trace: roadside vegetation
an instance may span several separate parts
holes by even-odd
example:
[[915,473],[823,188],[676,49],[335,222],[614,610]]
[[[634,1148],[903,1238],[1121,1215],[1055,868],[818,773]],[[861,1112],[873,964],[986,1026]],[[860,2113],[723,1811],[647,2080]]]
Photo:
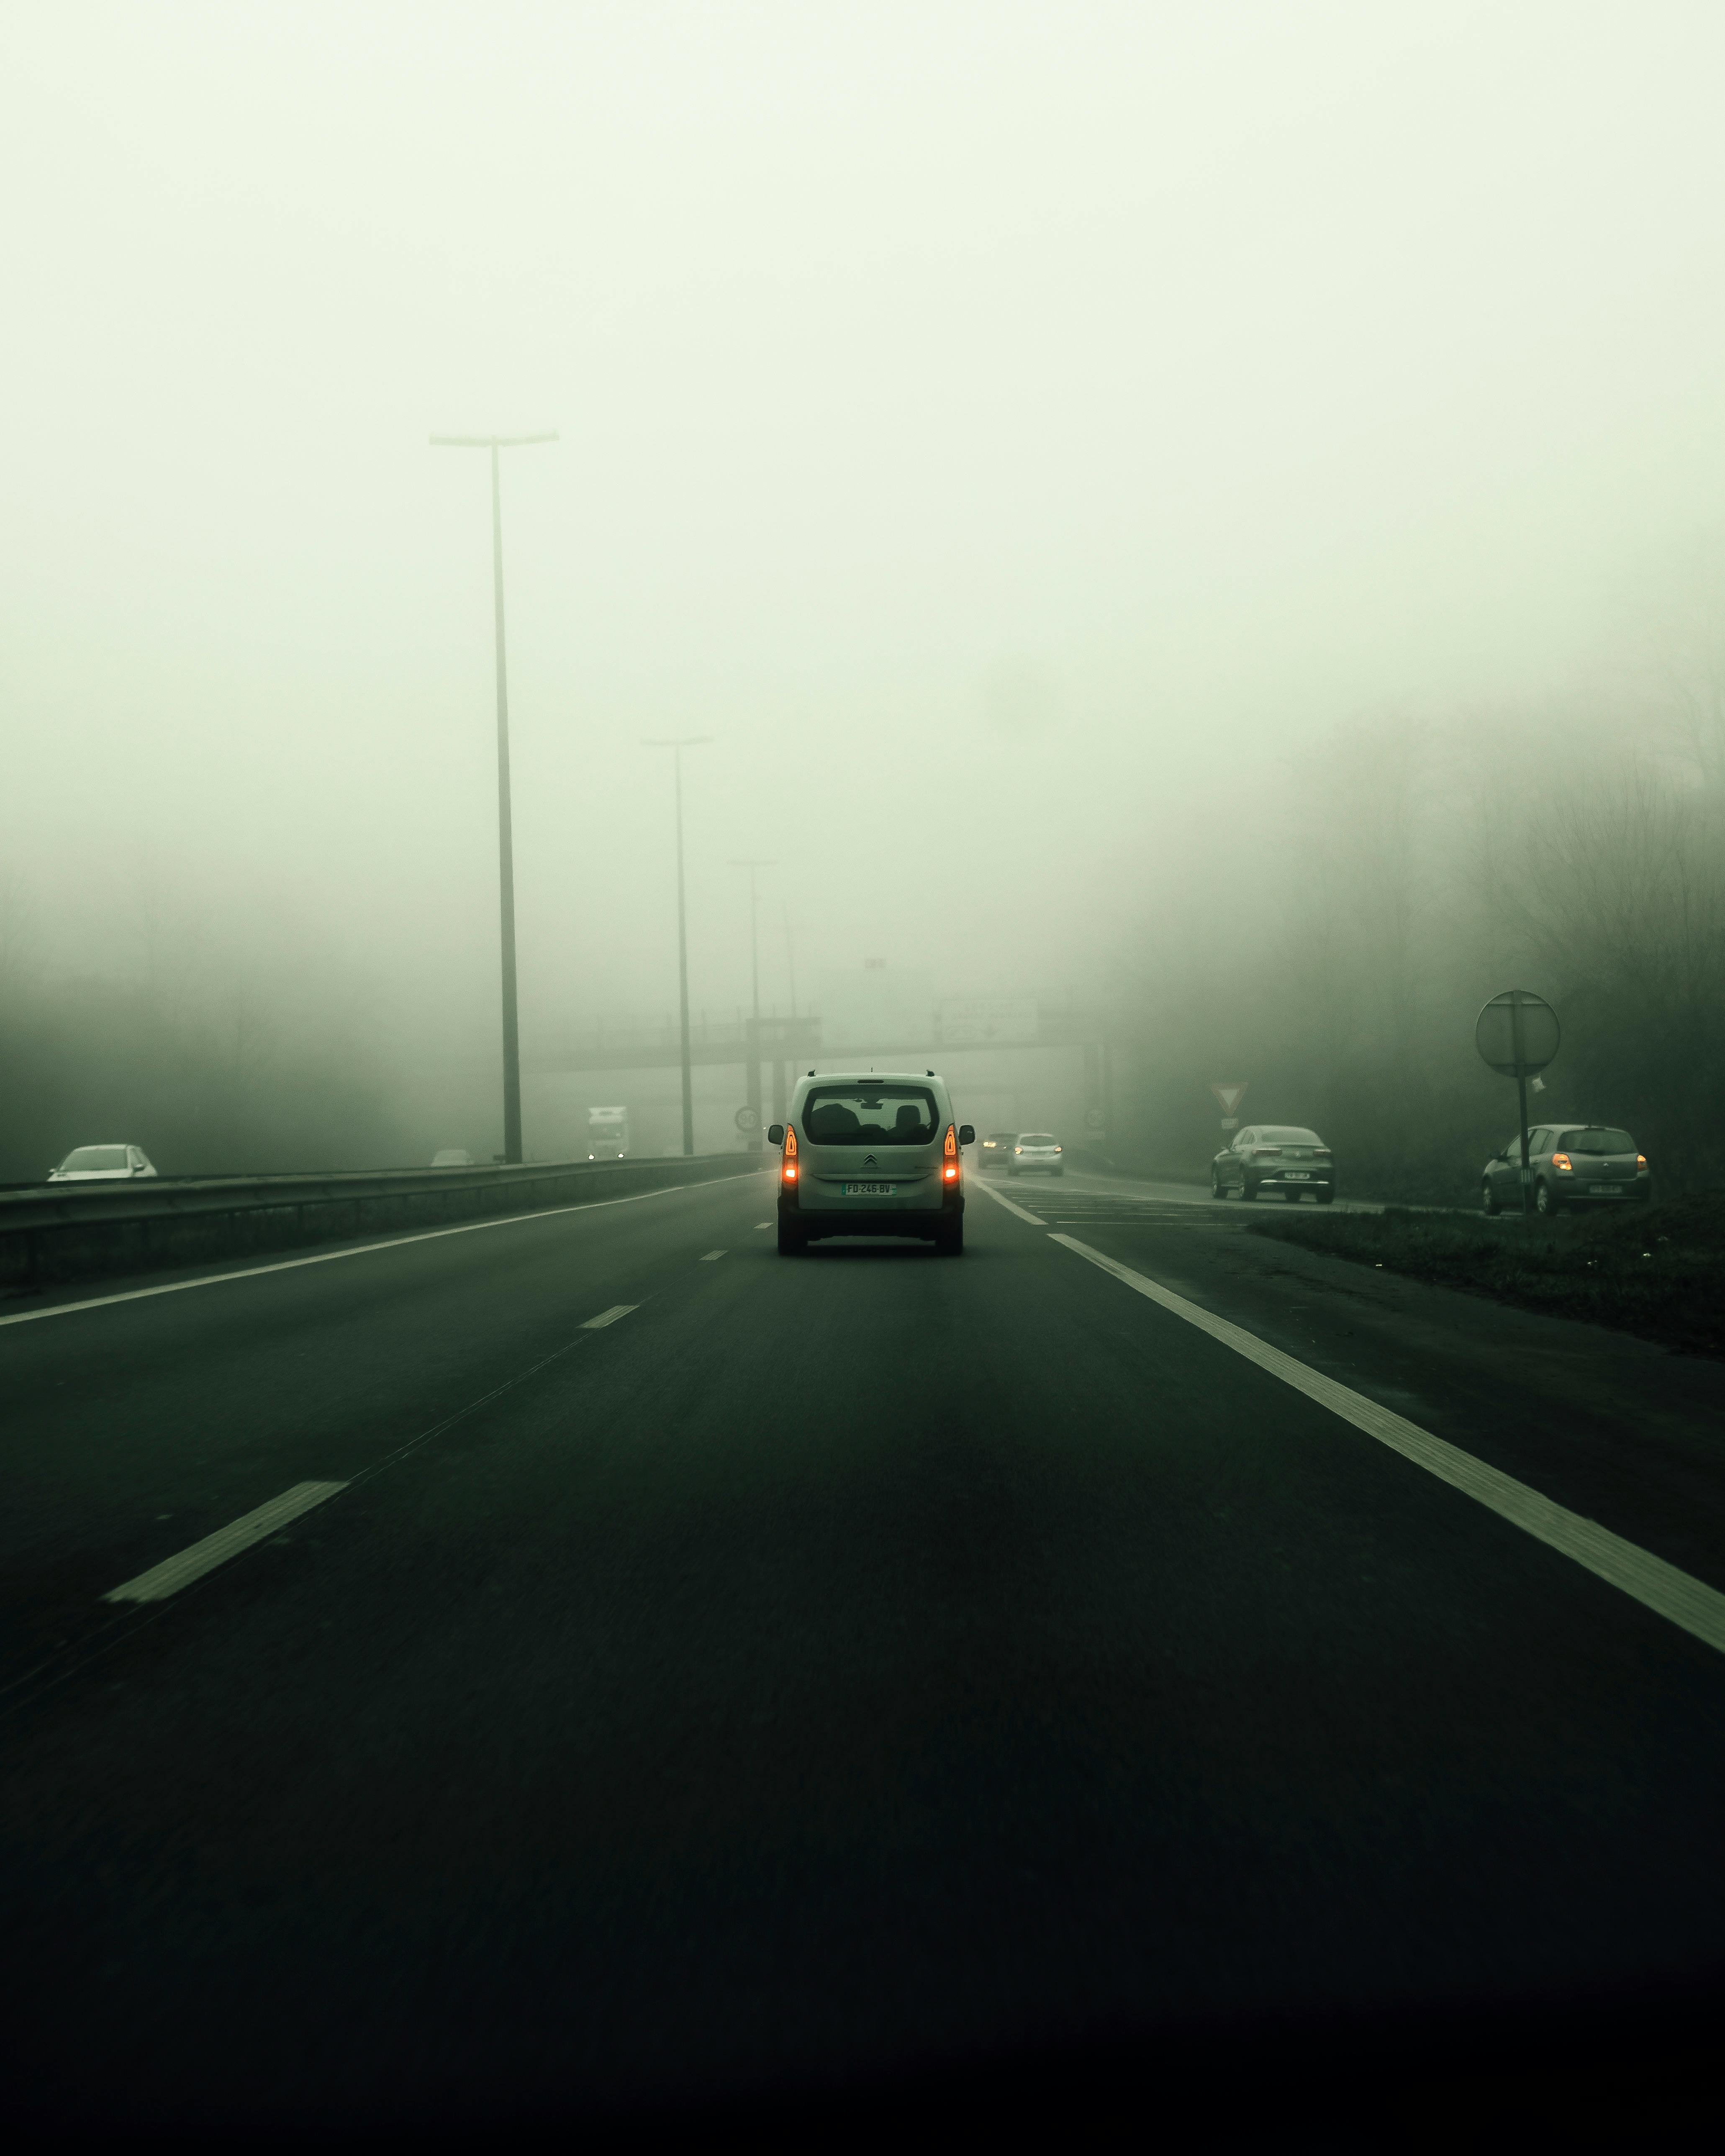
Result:
[[1267,1208],[1249,1223],[1250,1232],[1287,1240],[1330,1255],[1540,1312],[1615,1327],[1686,1352],[1725,1358],[1725,1202],[1692,1197],[1644,1208],[1542,1221],[1391,1207],[1380,1213],[1322,1212],[1303,1208]]

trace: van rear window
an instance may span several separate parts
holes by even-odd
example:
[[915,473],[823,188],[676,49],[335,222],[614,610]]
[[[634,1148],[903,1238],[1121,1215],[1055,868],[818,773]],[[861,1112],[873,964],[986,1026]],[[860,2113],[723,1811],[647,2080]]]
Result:
[[889,1083],[876,1086],[852,1084],[812,1087],[803,1108],[804,1135],[812,1144],[829,1146],[927,1145],[935,1138],[938,1111],[932,1091],[925,1087]]

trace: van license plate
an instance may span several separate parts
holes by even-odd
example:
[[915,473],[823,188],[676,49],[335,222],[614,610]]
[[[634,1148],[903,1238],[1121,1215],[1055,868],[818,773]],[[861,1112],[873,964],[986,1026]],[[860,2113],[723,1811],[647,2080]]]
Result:
[[1625,1186],[1613,1183],[1595,1183],[1589,1186],[1589,1194],[1607,1197],[1615,1197],[1622,1194]]
[[896,1194],[896,1186],[890,1183],[881,1182],[846,1183],[843,1187],[843,1194],[847,1197],[890,1197]]

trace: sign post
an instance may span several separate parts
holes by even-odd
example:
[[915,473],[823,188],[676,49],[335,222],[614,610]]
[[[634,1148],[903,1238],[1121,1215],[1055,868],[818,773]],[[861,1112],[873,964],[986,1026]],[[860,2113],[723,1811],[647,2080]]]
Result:
[[1249,1086],[1249,1081],[1213,1081],[1209,1089],[1222,1107],[1223,1114],[1221,1127],[1224,1132],[1230,1132],[1236,1127],[1238,1120],[1236,1111]]
[[1542,998],[1530,991],[1512,988],[1491,998],[1480,1011],[1476,1029],[1476,1047],[1483,1061],[1500,1074],[1517,1078],[1520,1123],[1520,1184],[1523,1216],[1531,1210],[1532,1177],[1527,1124],[1527,1083],[1552,1062],[1561,1043],[1561,1029],[1554,1009]]

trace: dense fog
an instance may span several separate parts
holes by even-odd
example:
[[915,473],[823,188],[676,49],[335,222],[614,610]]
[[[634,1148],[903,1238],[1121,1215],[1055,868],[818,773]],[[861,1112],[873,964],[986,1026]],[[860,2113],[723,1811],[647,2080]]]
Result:
[[[860,1050],[875,974],[983,1123],[1057,1124],[1130,1167],[1199,1173],[1219,1140],[1212,1080],[1250,1081],[1246,1114],[1318,1126],[1357,1190],[1464,1200],[1515,1106],[1471,1045],[1479,1004],[1512,984],[1549,996],[1567,1029],[1547,1096],[1558,1112],[1628,1124],[1674,1183],[1718,1178],[1725,1088],[1725,143],[1717,123],[1725,17],[1715,6],[865,8],[10,8],[0,28],[0,153],[8,330],[0,346],[0,1182],[37,1179],[74,1143],[131,1139],[172,1173],[424,1163],[439,1145],[500,1150],[495,773],[489,480],[483,455],[431,449],[432,434],[557,431],[502,459],[521,1020],[529,1156],[572,1151],[583,1102],[629,1101],[649,1147],[677,1144],[676,1072],[579,1070],[571,1043],[667,1027],[678,986],[670,766],[646,737],[711,735],[685,762],[691,992],[698,1024],[733,1025],[751,999],[749,886],[734,859],[759,856],[762,1004],[818,1014]],[[1092,1014],[1096,1046],[948,1053],[957,1008]],[[698,1070],[698,1143],[734,1144],[741,1070]]]

